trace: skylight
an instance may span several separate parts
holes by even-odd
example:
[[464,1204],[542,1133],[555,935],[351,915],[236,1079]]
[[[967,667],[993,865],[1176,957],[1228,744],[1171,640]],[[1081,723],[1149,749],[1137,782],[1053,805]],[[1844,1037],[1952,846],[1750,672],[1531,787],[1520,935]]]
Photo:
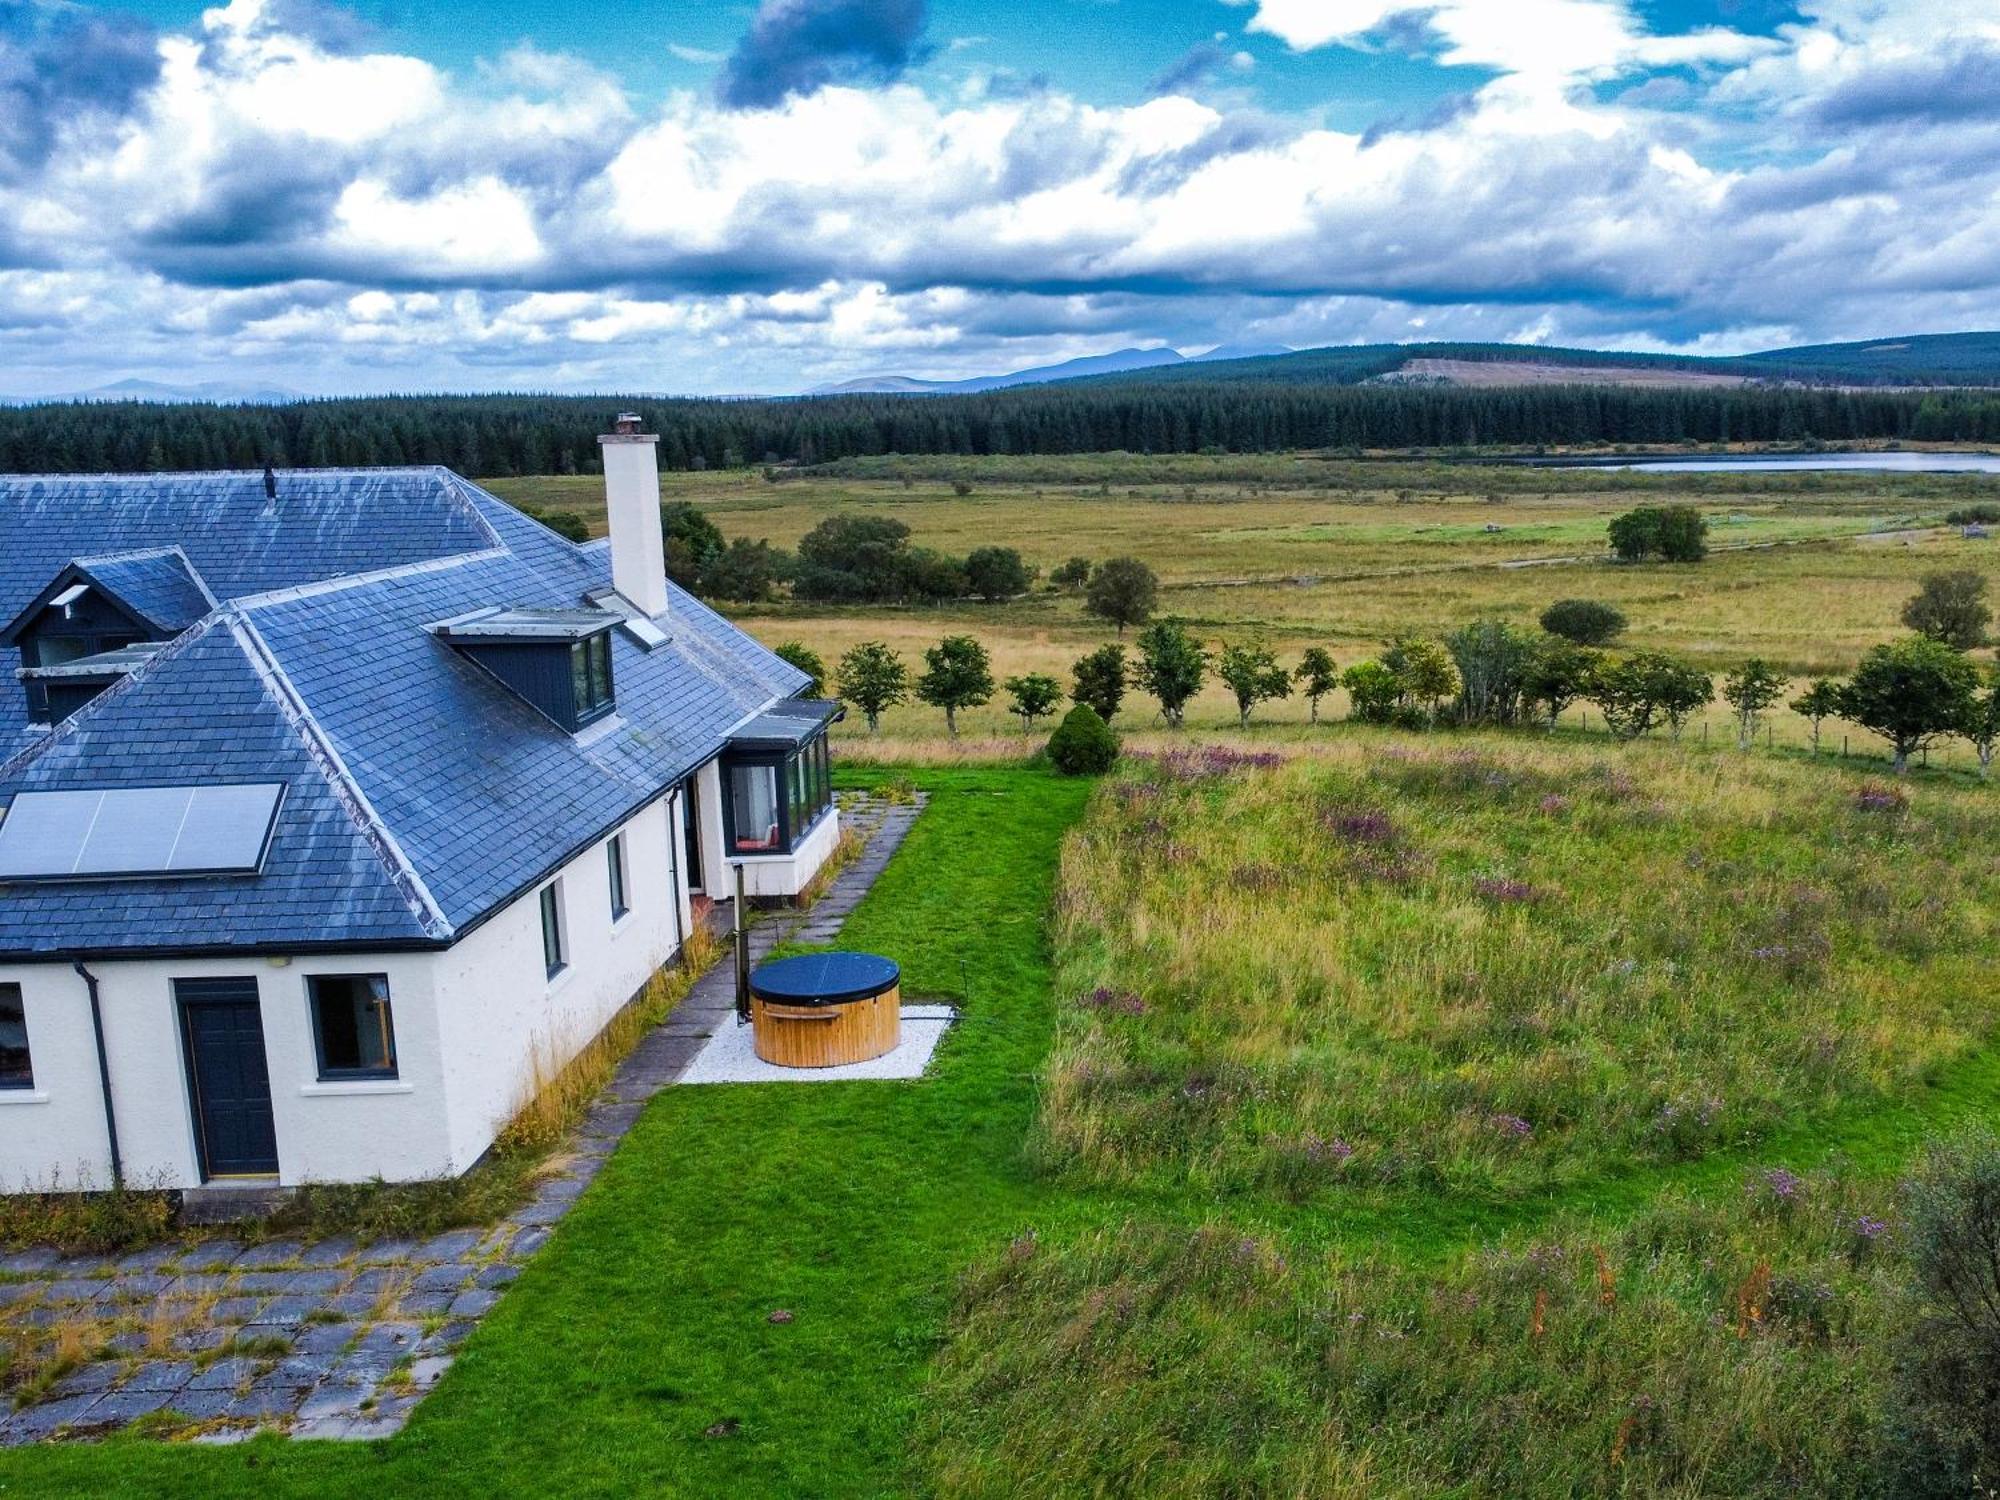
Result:
[[134,788],[19,793],[0,826],[0,880],[64,880],[253,873],[261,866],[284,788],[280,783],[215,786]]

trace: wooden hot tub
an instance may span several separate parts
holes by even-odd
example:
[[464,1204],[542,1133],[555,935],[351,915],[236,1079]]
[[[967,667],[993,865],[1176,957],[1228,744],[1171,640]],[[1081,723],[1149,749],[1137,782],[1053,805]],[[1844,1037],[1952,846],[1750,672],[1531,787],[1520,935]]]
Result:
[[837,952],[805,955],[767,964],[754,971],[750,981],[754,1052],[760,1059],[777,1066],[801,1068],[829,1067],[871,1060],[894,1050],[900,1040],[900,970],[894,961],[868,954]]

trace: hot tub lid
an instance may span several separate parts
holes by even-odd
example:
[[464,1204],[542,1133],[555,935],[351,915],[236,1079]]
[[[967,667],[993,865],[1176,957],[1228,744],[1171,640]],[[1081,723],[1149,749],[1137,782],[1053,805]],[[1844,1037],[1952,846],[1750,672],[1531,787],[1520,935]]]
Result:
[[876,955],[848,952],[832,952],[798,956],[769,963],[757,968],[751,976],[751,990],[760,999],[792,1005],[834,1005],[875,998],[897,985],[901,976],[897,963]]

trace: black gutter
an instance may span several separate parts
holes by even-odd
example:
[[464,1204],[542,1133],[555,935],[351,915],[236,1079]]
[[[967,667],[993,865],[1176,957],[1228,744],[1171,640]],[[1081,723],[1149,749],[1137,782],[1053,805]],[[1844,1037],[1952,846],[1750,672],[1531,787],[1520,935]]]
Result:
[[124,1178],[103,1023],[98,981],[80,958],[72,963],[73,970],[86,982],[94,1033],[114,1190],[123,1190]]

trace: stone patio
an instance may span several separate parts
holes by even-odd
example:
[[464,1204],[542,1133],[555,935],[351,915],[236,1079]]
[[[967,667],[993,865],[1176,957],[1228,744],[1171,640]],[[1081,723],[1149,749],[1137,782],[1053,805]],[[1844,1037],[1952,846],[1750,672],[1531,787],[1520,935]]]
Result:
[[[224,1238],[164,1244],[121,1257],[65,1257],[39,1249],[0,1255],[0,1345],[30,1328],[59,1329],[93,1354],[31,1405],[0,1413],[0,1445],[101,1435],[143,1419],[160,1434],[229,1442],[269,1427],[299,1438],[370,1439],[392,1435],[450,1366],[458,1348],[589,1185],[654,1093],[677,1082],[710,1035],[734,1021],[734,967],[727,957],[702,977],[672,1014],[635,1047],[529,1204],[494,1226],[453,1231],[420,1241],[272,1240],[250,1245]],[[843,808],[843,820],[868,842],[809,911],[781,911],[753,924],[753,960],[782,942],[830,942],[904,840],[923,804],[897,805],[863,797]]]

